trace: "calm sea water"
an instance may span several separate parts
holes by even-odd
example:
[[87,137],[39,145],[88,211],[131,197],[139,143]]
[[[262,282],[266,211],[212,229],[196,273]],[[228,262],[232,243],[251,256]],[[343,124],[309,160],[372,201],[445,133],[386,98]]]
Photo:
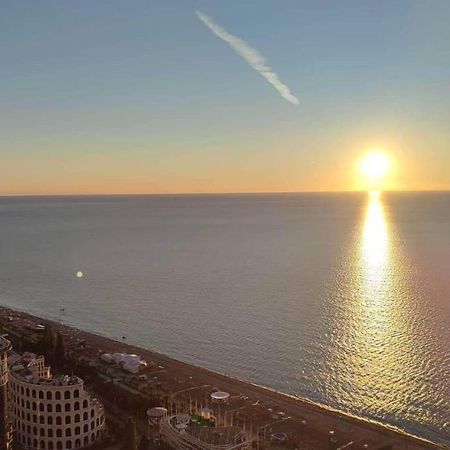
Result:
[[[126,335],[128,341],[164,352],[175,357],[396,426],[450,445],[450,193],[386,194],[379,195],[357,194],[288,194],[284,195],[0,198],[0,303],[117,338]],[[84,271],[84,278],[76,278],[76,271]]]

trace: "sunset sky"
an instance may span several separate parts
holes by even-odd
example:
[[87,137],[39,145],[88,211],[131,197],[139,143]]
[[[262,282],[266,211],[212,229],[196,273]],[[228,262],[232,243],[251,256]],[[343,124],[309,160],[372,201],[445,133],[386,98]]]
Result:
[[0,195],[31,194],[334,191],[367,188],[357,166],[363,154],[374,148],[385,150],[393,163],[384,185],[385,189],[450,189],[450,1],[374,0],[311,1],[289,0],[179,0],[148,0],[0,1]]

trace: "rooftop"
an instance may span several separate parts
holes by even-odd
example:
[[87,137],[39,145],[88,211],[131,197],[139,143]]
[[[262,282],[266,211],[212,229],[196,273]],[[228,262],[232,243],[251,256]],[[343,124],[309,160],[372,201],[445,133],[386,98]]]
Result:
[[50,368],[44,364],[44,357],[35,355],[35,354],[26,352],[22,355],[12,354],[9,359],[11,375],[16,379],[29,383],[38,385],[55,386],[74,386],[83,384],[83,380],[76,376],[60,375],[56,376],[52,376]]
[[11,349],[11,345],[10,341],[3,336],[0,336],[0,352],[5,352],[10,350]]

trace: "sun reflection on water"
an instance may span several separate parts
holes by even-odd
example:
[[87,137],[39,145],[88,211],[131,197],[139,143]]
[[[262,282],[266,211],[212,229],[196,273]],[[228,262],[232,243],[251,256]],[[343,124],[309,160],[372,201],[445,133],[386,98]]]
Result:
[[380,199],[380,191],[373,191],[369,193],[369,199],[363,231],[362,249],[363,255],[363,264],[365,267],[365,277],[368,282],[382,280],[386,275],[386,268],[389,258],[389,247],[387,226],[384,215],[383,206]]
[[[352,233],[344,244],[346,250],[338,264],[330,290],[330,299],[323,311],[326,345],[317,348],[324,349],[320,361],[311,374],[327,403],[349,412],[417,432],[433,429],[446,429],[449,408],[445,380],[435,355],[445,354],[445,350],[435,350],[431,344],[439,344],[439,335],[433,335],[433,316],[423,309],[426,300],[423,296],[416,276],[415,267],[405,244],[402,223],[398,221],[398,201],[394,196],[380,192],[370,192],[360,207],[360,214]],[[433,393],[427,388],[431,378],[437,380]]]
[[377,322],[378,326],[381,326],[380,320],[385,318],[386,310],[389,294],[391,290],[393,265],[391,252],[390,231],[385,216],[384,208],[379,191],[369,192],[369,198],[362,233],[362,239],[360,245],[361,254],[360,267],[360,272],[362,287],[362,302],[366,309],[366,315],[370,318],[373,326]]
[[[361,234],[359,260],[359,295],[356,296],[354,305],[356,316],[354,342],[355,348],[360,358],[361,370],[359,378],[361,383],[380,384],[384,382],[378,365],[383,359],[384,363],[383,374],[387,366],[395,366],[396,361],[391,358],[391,354],[387,346],[392,337],[392,333],[395,328],[395,306],[392,301],[392,294],[394,270],[395,265],[392,253],[391,231],[389,230],[380,191],[369,192],[369,197]],[[377,382],[372,377],[377,374],[379,375]],[[369,382],[368,377],[372,378]]]
[[393,230],[390,226],[387,209],[383,201],[383,194],[377,191],[369,192],[367,205],[363,213],[359,236],[349,250],[347,263],[338,284],[340,285],[335,323],[339,324],[334,333],[335,345],[339,350],[338,360],[333,360],[337,367],[336,373],[337,393],[336,400],[340,403],[358,405],[358,410],[375,417],[382,417],[388,404],[395,403],[396,396],[405,396],[414,385],[413,380],[409,379],[411,356],[411,334],[408,312],[404,310],[405,306],[402,291],[403,266],[400,260]]

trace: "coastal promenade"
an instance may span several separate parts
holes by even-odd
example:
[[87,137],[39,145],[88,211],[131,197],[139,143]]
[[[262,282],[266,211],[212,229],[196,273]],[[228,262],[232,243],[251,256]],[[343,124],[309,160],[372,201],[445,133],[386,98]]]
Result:
[[[110,339],[105,337],[4,307],[0,307],[0,323],[4,331],[13,337],[28,336],[38,339],[39,333],[37,325],[50,325],[65,336],[69,350],[74,348],[86,363],[95,367],[100,353],[109,352],[136,353],[149,363],[149,367],[146,371],[146,377],[156,380],[161,399],[180,406],[199,401],[203,398],[202,394],[217,390],[229,392],[232,400],[227,414],[230,421],[234,423],[244,423],[247,429],[251,429],[253,434],[266,436],[266,433],[282,432],[296,437],[295,445],[280,447],[285,448],[315,450],[336,449],[363,450],[368,449],[389,450],[410,450],[446,448],[381,424],[358,418],[309,401],[284,394],[196,366],[176,360],[160,353]],[[133,377],[124,376],[118,383],[132,395],[138,395],[145,390],[144,381],[138,383]]]

